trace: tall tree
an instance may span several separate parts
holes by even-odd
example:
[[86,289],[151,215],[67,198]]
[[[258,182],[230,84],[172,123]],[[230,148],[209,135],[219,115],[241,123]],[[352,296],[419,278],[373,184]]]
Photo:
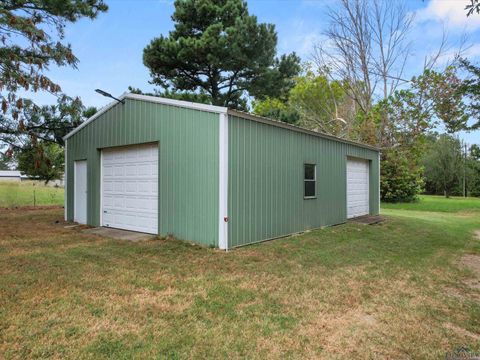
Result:
[[348,93],[356,103],[360,111],[367,115],[373,105],[375,95],[379,93],[384,100],[394,93],[402,79],[406,61],[410,55],[410,44],[407,36],[411,28],[413,18],[402,1],[360,0],[342,0],[328,11],[329,25],[325,35],[328,41],[316,45],[314,59],[320,69],[329,69],[328,73],[338,79],[345,80],[346,89]]
[[[412,194],[418,194],[423,176],[423,160],[428,132],[438,125],[443,125],[447,133],[454,133],[465,128],[468,117],[466,113],[466,106],[461,91],[459,91],[461,82],[456,75],[454,66],[448,68],[442,73],[427,69],[421,76],[412,78],[408,88],[397,91],[387,99],[377,104],[371,114],[380,113],[373,121],[379,125],[377,138],[381,140],[380,145],[383,149],[382,154],[382,197],[384,201],[407,201],[413,199]],[[428,186],[432,182],[426,182]]]
[[461,69],[465,70],[467,73],[467,77],[463,81],[461,88],[462,93],[468,98],[468,113],[470,118],[474,120],[473,124],[469,125],[467,130],[476,130],[480,128],[480,67],[473,65],[468,59],[462,58],[459,61]]
[[431,102],[433,114],[444,127],[448,133],[452,134],[468,128],[467,122],[469,118],[468,106],[464,100],[464,95],[463,82],[457,75],[457,70],[455,66],[449,66],[440,73],[432,70],[425,70],[424,74],[418,79],[417,83],[422,84],[425,88],[425,101]]
[[293,85],[292,78],[300,72],[299,59],[294,53],[276,58],[277,37],[274,25],[257,22],[257,18],[248,12],[247,4],[241,0],[175,0],[175,12],[171,17],[175,24],[173,29],[166,38],[162,35],[152,41],[144,50],[143,61],[150,71],[153,83],[171,91],[194,92],[208,95],[212,104],[246,109],[246,93],[257,98],[274,97],[280,98],[286,94]]
[[410,202],[416,200],[423,189],[424,185],[423,174],[423,169],[414,158],[412,162],[412,156],[407,148],[391,148],[382,152],[381,166],[380,187],[381,200],[387,202]]
[[[64,42],[64,30],[67,23],[75,22],[82,18],[95,19],[98,14],[107,10],[107,5],[101,0],[5,0],[0,2],[0,95],[0,143],[10,145],[7,153],[11,156],[14,151],[31,146],[36,139],[63,144],[62,136],[78,124],[84,110],[79,99],[73,99],[61,93],[61,86],[47,77],[47,70],[51,65],[76,67],[78,60],[73,53],[70,45]],[[59,102],[54,106],[37,106],[31,100],[24,98],[21,94],[44,91],[57,96]]]
[[469,150],[469,154],[467,160],[467,191],[470,196],[480,196],[480,148],[477,144],[473,144]]
[[458,186],[463,167],[463,159],[461,145],[459,140],[449,135],[441,135],[430,149],[425,158],[424,164],[425,166],[425,174],[427,181],[434,185],[437,190],[443,192],[445,197],[449,197],[454,189]]
[[380,145],[384,148],[395,146],[411,144],[434,127],[439,125],[443,126],[448,133],[453,133],[467,129],[468,112],[462,89],[462,82],[457,75],[455,66],[449,66],[442,72],[427,69],[419,76],[413,77],[409,82],[409,86],[404,89],[397,91],[387,99],[378,104],[386,114],[387,121],[381,124],[379,140],[381,140]]
[[2,0],[0,4],[0,41],[2,45],[0,49],[0,95],[2,111],[5,115],[10,108],[13,121],[19,121],[21,117],[19,113],[24,103],[18,92],[22,90],[27,91],[46,91],[57,95],[61,90],[60,86],[49,78],[45,73],[50,65],[65,66],[76,66],[78,60],[74,55],[69,44],[62,43],[64,36],[64,29],[67,22],[74,22],[83,17],[94,19],[101,12],[106,11],[107,7],[102,0]]

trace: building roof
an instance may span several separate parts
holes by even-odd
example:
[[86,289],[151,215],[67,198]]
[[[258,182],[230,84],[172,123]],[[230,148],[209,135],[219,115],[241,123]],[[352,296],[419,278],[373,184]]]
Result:
[[[127,99],[138,100],[155,103],[180,107],[221,114],[222,113],[240,117],[246,119],[256,121],[270,125],[280,127],[289,130],[303,133],[315,136],[345,143],[365,148],[376,151],[380,151],[379,148],[369,145],[318,132],[283,122],[245,112],[240,111],[218,106],[179,100],[146,95],[142,95],[130,93],[124,93],[119,98],[119,100]],[[79,126],[64,136],[63,140],[66,140],[101,115],[119,103],[116,101],[112,101]]]
[[20,172],[21,171],[7,170],[2,170],[4,171],[0,171],[0,177],[20,177],[22,176]]

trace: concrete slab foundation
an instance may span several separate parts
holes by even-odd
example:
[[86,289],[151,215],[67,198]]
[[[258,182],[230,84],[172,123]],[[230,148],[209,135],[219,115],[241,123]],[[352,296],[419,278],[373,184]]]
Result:
[[103,227],[98,227],[96,228],[92,228],[83,230],[82,232],[85,233],[98,235],[114,239],[122,240],[126,240],[135,242],[140,241],[156,239],[156,235],[149,234],[119,229]]

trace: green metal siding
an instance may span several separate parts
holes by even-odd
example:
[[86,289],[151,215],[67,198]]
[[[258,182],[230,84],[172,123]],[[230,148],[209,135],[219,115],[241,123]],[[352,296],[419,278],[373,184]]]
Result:
[[100,226],[100,154],[102,148],[153,142],[159,142],[159,235],[171,234],[178,238],[196,242],[205,245],[218,246],[218,132],[219,114],[130,99],[126,99],[125,105],[118,104],[90,123],[67,140],[67,220],[73,220],[74,198],[74,160],[87,159],[88,192],[87,197],[87,223],[94,226]]
[[[290,130],[230,115],[229,120],[229,187],[228,191],[229,231],[229,248],[236,247],[309,229],[346,222],[346,160],[348,156],[356,157],[370,160],[370,213],[379,214],[379,175],[378,152],[358,146]],[[303,163],[315,163],[317,172],[316,199],[303,199]]]

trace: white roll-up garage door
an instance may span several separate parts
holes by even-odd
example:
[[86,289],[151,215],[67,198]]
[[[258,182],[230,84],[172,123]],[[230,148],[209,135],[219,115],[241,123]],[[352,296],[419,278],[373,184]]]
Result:
[[158,233],[158,144],[145,144],[118,148],[106,149],[102,150],[102,226],[156,234]]
[[352,158],[347,158],[347,219],[369,214],[369,162],[365,160]]

